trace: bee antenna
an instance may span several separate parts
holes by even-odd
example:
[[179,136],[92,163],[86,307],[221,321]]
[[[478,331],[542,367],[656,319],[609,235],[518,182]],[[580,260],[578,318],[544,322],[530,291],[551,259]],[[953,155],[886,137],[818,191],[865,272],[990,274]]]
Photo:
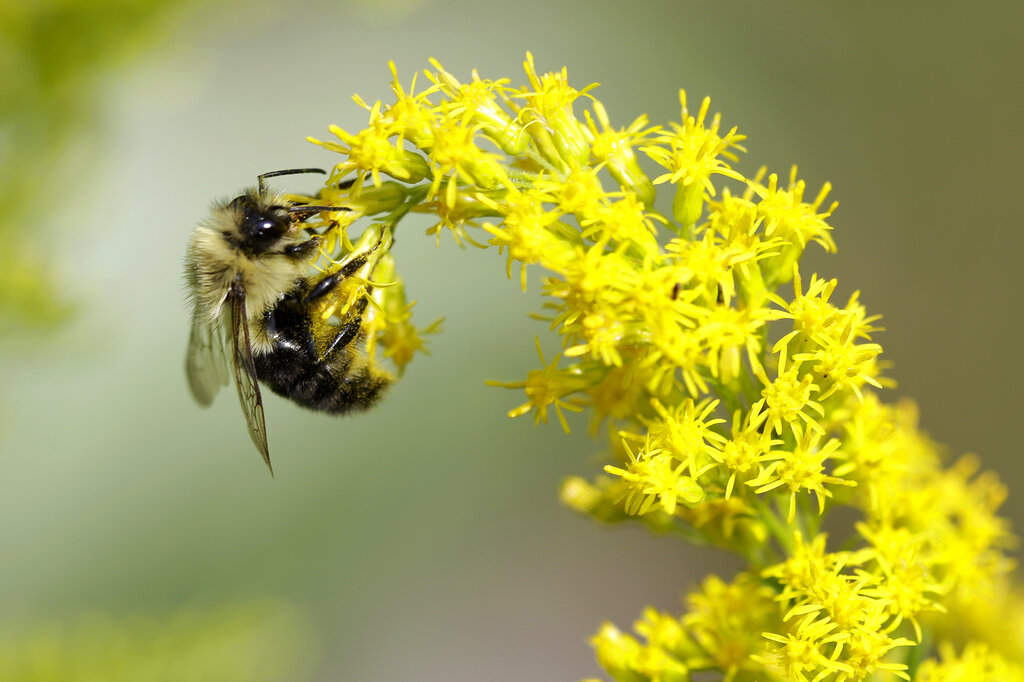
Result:
[[338,206],[308,205],[301,205],[299,206],[292,206],[287,209],[290,213],[297,214],[310,214],[326,212],[353,211],[350,207]]
[[317,168],[299,168],[295,169],[289,169],[273,171],[258,175],[259,194],[262,195],[265,193],[265,179],[267,178],[285,175],[313,173],[327,174],[325,170]]

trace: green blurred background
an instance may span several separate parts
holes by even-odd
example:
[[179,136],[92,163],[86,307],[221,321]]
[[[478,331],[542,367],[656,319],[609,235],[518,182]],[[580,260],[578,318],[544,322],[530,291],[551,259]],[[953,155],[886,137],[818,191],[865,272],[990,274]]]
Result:
[[[1024,473],[1014,441],[1021,407],[1021,287],[1024,88],[1020,87],[1024,3],[936,3],[435,1],[194,3],[52,2],[40,18],[27,3],[3,2],[1,161],[6,167],[7,238],[50,265],[59,299],[73,310],[59,325],[25,331],[5,321],[0,358],[0,662],[30,646],[74,662],[74,645],[91,652],[96,671],[127,651],[200,652],[188,680],[571,680],[598,672],[585,641],[604,618],[628,626],[646,603],[678,612],[680,593],[709,571],[733,571],[732,559],[626,528],[602,529],[558,506],[557,489],[565,475],[596,471],[599,451],[578,419],[572,435],[504,417],[521,394],[483,385],[485,379],[516,380],[537,363],[532,337],[545,329],[526,315],[539,306],[537,279],[527,295],[505,277],[502,257],[422,237],[424,223],[403,222],[395,252],[421,325],[443,315],[445,328],[377,410],[338,421],[316,416],[270,395],[266,419],[278,478],[271,480],[249,440],[230,391],[205,412],[190,399],[181,370],[189,317],[183,300],[182,255],[190,232],[215,197],[230,196],[264,170],[334,163],[331,155],[303,141],[334,123],[353,131],[367,119],[349,97],[388,98],[387,59],[394,59],[404,83],[433,56],[460,79],[477,67],[483,76],[522,82],[521,61],[530,49],[541,71],[566,67],[577,88],[598,80],[597,94],[619,126],[647,111],[654,123],[679,118],[677,89],[683,87],[749,136],[745,172],[764,164],[783,175],[796,162],[812,196],[826,179],[835,184],[837,256],[810,249],[807,268],[839,279],[840,300],[856,289],[887,330],[878,336],[899,386],[888,395],[918,400],[925,429],[954,453],[977,452],[1013,491],[1004,509],[1019,531],[1024,523]],[[44,98],[35,89],[48,72],[72,74]],[[121,649],[82,645],[112,629]],[[129,636],[142,621],[156,632],[141,645]],[[227,677],[211,662],[247,660]]]

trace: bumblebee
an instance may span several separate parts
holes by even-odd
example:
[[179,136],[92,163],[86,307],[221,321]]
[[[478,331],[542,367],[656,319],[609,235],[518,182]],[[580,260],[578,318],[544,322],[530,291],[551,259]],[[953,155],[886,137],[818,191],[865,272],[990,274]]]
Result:
[[324,237],[308,233],[308,219],[323,212],[349,211],[346,207],[299,204],[266,187],[266,178],[301,173],[325,173],[320,169],[289,169],[258,175],[258,184],[229,201],[215,204],[211,217],[196,228],[186,254],[186,281],[193,312],[186,359],[186,374],[192,394],[199,404],[207,407],[233,374],[251,438],[272,473],[260,384],[305,408],[337,415],[368,408],[378,401],[391,377],[367,363],[357,349],[365,336],[363,328],[369,292],[352,302],[336,325],[323,320],[319,308],[345,280],[358,274],[368,281],[379,254],[390,248],[389,236],[379,230],[363,236],[374,241],[348,255],[334,273],[315,278],[307,275]]

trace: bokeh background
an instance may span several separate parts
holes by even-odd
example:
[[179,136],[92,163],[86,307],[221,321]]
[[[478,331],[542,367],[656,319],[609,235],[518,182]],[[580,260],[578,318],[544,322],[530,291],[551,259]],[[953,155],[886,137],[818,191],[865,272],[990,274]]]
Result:
[[[586,640],[605,618],[627,627],[646,603],[677,612],[681,593],[709,571],[733,572],[731,559],[628,528],[603,529],[559,506],[556,491],[565,475],[596,471],[600,449],[579,421],[571,435],[504,416],[521,395],[484,385],[484,379],[516,380],[537,363],[532,339],[546,329],[526,316],[539,305],[537,279],[526,295],[505,278],[502,257],[428,239],[414,220],[403,223],[395,252],[421,324],[444,316],[444,330],[375,412],[339,420],[318,417],[269,395],[266,415],[278,478],[272,481],[247,438],[237,404],[229,391],[207,412],[192,404],[181,371],[189,317],[182,296],[182,256],[189,234],[214,197],[229,196],[264,170],[334,163],[330,154],[304,141],[333,123],[358,130],[367,115],[349,97],[387,98],[390,58],[405,82],[435,56],[454,74],[522,80],[521,61],[530,49],[541,71],[566,67],[577,87],[600,81],[598,94],[619,126],[647,111],[654,123],[679,118],[677,88],[712,97],[713,109],[749,136],[744,172],[763,164],[783,175],[796,162],[812,191],[832,181],[838,256],[809,249],[810,268],[838,279],[841,301],[857,288],[869,310],[884,315],[883,347],[899,386],[888,398],[914,397],[925,428],[953,454],[976,451],[1012,491],[1004,510],[1019,531],[1024,524],[1024,467],[1020,466],[1022,288],[1021,283],[1024,89],[1019,86],[1024,4],[1016,2],[848,3],[774,2],[463,0],[189,2],[2,0],[0,4],[0,152],[7,293],[0,310],[0,680],[28,674],[1,667],[30,651],[38,679],[143,679],[139,670],[170,671],[187,680],[571,680],[598,673]],[[52,293],[32,278],[41,266],[51,274]]]

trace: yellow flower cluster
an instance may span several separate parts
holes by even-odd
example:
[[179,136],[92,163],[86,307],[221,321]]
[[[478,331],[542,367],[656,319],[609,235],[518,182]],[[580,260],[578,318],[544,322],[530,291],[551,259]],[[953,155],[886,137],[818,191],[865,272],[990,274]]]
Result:
[[[526,288],[528,265],[541,265],[548,320],[561,339],[562,351],[510,387],[523,389],[527,401],[509,412],[547,422],[551,407],[566,430],[566,411],[588,411],[591,431],[608,430],[611,461],[593,481],[573,477],[563,488],[564,502],[603,521],[641,520],[656,529],[735,551],[750,564],[730,585],[712,577],[689,598],[689,612],[678,618],[648,609],[635,628],[640,640],[607,624],[593,640],[600,663],[615,680],[688,680],[698,670],[709,679],[791,680],[940,679],[945,671],[977,669],[978,678],[1018,679],[1022,649],[985,631],[976,604],[1021,604],[1007,584],[1009,531],[996,514],[1005,492],[969,458],[945,469],[935,446],[918,431],[912,405],[886,406],[877,394],[892,382],[883,376],[875,323],[855,294],[843,304],[832,300],[837,281],[801,272],[800,256],[811,243],[833,252],[827,183],[810,201],[794,167],[785,180],[762,169],[749,178],[734,167],[746,136],[724,127],[706,97],[693,113],[682,91],[680,120],[652,127],[644,115],[617,129],[591,87],[573,88],[565,70],[540,75],[528,54],[524,86],[481,78],[476,72],[464,83],[432,61],[425,90],[392,81],[395,102],[367,104],[369,125],[357,134],[332,127],[336,141],[313,141],[343,156],[323,193],[358,210],[350,218],[379,215],[388,227],[411,211],[436,215],[430,234],[452,233],[459,243],[499,247]],[[393,324],[408,324],[408,306],[381,299],[384,323],[374,336],[388,354],[408,359],[421,342],[415,332],[397,332]],[[823,520],[836,504],[854,508],[861,518],[852,537],[833,544],[821,530]],[[942,663],[931,661],[930,642],[946,640]],[[1024,628],[1021,609],[999,616]]]

